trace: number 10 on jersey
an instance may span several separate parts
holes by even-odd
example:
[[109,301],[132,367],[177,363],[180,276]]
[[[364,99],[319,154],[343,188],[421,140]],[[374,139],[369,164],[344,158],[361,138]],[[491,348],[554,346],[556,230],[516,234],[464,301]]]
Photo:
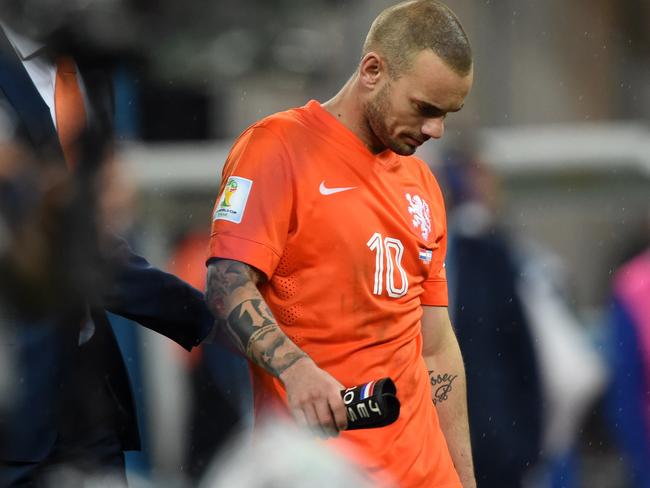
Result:
[[[408,290],[408,282],[407,275],[401,264],[404,251],[404,247],[401,241],[395,238],[389,237],[383,237],[380,233],[376,232],[372,236],[367,243],[370,250],[375,252],[375,265],[373,293],[376,295],[382,295],[385,280],[386,291],[389,297],[394,298],[398,298],[404,296]],[[395,276],[396,270],[399,275],[401,285],[398,289],[395,282]]]

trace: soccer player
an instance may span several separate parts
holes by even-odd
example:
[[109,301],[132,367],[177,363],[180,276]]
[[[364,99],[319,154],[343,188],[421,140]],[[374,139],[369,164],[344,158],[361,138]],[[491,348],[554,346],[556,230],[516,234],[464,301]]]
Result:
[[[250,359],[253,372],[256,419],[265,412],[285,412],[335,445],[352,443],[362,455],[362,465],[373,479],[391,478],[403,487],[475,487],[468,430],[463,362],[448,316],[445,272],[446,222],[442,196],[437,183],[425,164],[411,154],[426,140],[443,136],[445,115],[460,110],[471,87],[473,75],[470,43],[458,19],[445,5],[433,0],[416,0],[389,7],[376,18],[366,38],[359,67],[335,97],[323,104],[311,100],[308,105],[272,115],[254,124],[236,140],[224,167],[221,191],[215,204],[208,262],[207,302],[239,347]],[[402,407],[398,420],[383,428],[347,431],[346,413],[340,390],[383,377],[393,378]]]

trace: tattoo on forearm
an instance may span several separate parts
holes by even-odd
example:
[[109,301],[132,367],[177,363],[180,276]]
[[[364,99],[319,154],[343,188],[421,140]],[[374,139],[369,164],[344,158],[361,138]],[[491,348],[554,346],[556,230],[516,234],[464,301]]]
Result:
[[[277,376],[297,361],[307,356],[291,342],[281,330],[277,324],[270,309],[259,295],[247,265],[239,262],[219,260],[209,266],[206,299],[209,307],[226,330],[237,347],[257,364]],[[228,303],[237,289],[249,287],[251,293],[245,293],[245,298],[233,308],[225,318]]]
[[259,365],[266,368],[273,374],[278,376],[297,361],[307,355],[292,345],[276,324],[270,324],[254,332],[251,336],[246,349],[246,354]]
[[299,360],[308,356],[305,353],[299,350],[297,351],[291,351],[278,358],[275,364],[274,371],[277,377],[278,376],[287,369]]
[[441,374],[435,374],[433,370],[429,370],[429,378],[432,389],[432,400],[435,406],[436,405],[448,399],[448,395],[452,390],[452,382],[459,376],[447,373]]
[[206,301],[208,306],[217,317],[225,318],[225,298],[232,294],[236,289],[245,286],[251,279],[248,267],[243,263],[226,260],[220,260],[210,264],[208,271],[206,291]]
[[229,315],[227,321],[227,326],[231,329],[230,332],[237,337],[242,346],[242,350],[248,353],[252,336],[257,333],[258,334],[266,327],[276,325],[272,315],[261,299],[248,299],[236,306]]

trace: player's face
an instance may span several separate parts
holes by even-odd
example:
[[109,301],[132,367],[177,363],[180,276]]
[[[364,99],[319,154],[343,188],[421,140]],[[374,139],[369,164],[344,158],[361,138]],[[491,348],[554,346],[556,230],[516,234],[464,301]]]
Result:
[[395,79],[386,78],[383,85],[377,87],[376,94],[365,104],[365,113],[369,126],[380,145],[402,155],[412,155],[417,147],[430,138],[440,139],[444,132],[444,121],[448,112],[456,112],[461,109],[465,98],[470,91],[473,79],[472,72],[465,76],[460,76],[450,69],[439,57],[429,50],[423,50],[416,57],[410,70]]

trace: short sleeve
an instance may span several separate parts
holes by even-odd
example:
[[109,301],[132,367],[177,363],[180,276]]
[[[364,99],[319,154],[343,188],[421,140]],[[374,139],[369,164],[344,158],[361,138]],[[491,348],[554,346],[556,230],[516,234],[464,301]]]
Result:
[[266,127],[254,126],[242,134],[232,148],[224,167],[220,190],[213,210],[211,233],[207,258],[224,258],[243,262],[260,270],[270,279],[282,255],[292,219],[293,199],[293,183],[289,157],[279,136]]
[[434,177],[429,171],[427,179],[430,183],[431,207],[430,205],[431,216],[435,237],[435,246],[429,274],[423,285],[423,293],[421,296],[421,304],[428,306],[448,306],[448,290],[445,265],[445,259],[447,247],[447,232],[446,215],[443,196],[441,191]]

